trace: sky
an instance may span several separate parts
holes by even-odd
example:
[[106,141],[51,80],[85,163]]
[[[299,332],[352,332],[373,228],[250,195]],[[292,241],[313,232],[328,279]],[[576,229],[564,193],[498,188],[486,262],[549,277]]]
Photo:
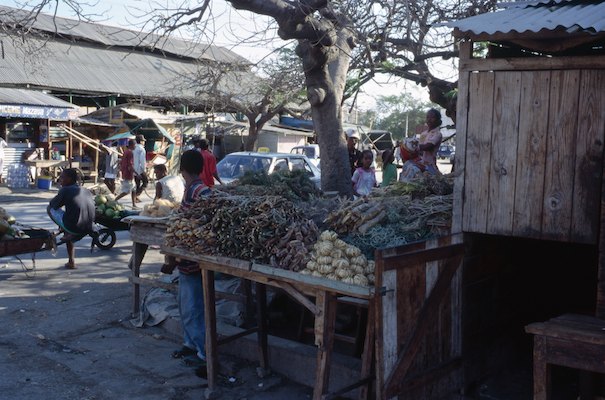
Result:
[[[266,57],[277,47],[287,44],[276,36],[275,31],[264,29],[271,20],[267,17],[256,15],[250,12],[235,10],[223,0],[212,0],[212,13],[208,21],[206,32],[199,40],[205,42],[211,42],[216,45],[225,47],[253,62],[257,62]],[[84,0],[76,2],[82,5],[83,11],[90,14],[91,19],[100,23],[129,29],[140,30],[148,19],[144,16],[154,5],[158,9],[175,4],[176,0]],[[418,86],[412,82],[387,76],[381,76],[363,87],[357,99],[357,108],[362,111],[376,108],[376,99],[380,96],[397,95],[408,91],[413,97],[424,102],[428,101],[428,94],[426,89]],[[65,0],[59,0],[58,16],[69,18],[75,18],[74,12],[65,4]],[[19,7],[27,2],[33,4],[40,0],[0,0],[0,5]],[[199,32],[184,31],[182,35],[184,39],[190,38],[194,34],[199,36]],[[47,8],[45,12],[52,13],[55,9]],[[179,4],[188,0],[178,0]],[[262,36],[257,32],[265,32]]]

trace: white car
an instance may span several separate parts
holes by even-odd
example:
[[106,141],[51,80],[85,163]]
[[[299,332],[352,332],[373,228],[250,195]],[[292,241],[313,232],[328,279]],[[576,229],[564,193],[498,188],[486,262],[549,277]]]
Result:
[[265,171],[268,175],[281,170],[287,170],[291,171],[300,170],[306,171],[312,182],[319,188],[321,188],[321,174],[319,170],[307,157],[303,155],[284,153],[237,152],[226,155],[217,165],[217,172],[223,183],[227,184],[231,183],[239,178],[249,171]]
[[315,144],[308,144],[310,145],[295,146],[291,151],[292,155],[293,154],[305,155],[317,168],[320,168],[320,152],[319,145]]

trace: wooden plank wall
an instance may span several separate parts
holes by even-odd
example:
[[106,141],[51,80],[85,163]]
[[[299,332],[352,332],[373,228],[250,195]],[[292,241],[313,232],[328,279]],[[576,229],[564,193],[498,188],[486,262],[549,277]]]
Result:
[[465,147],[463,165],[463,184],[461,200],[455,207],[463,212],[455,211],[454,232],[458,232],[457,220],[461,221],[462,231],[596,244],[598,233],[598,223],[605,131],[605,70],[569,70],[548,71],[461,71],[461,76],[468,76],[466,107],[458,110],[460,118],[466,125]]
[[[418,318],[425,303],[443,269],[447,259],[443,260],[408,264],[383,272],[382,266],[377,266],[381,286],[387,289],[386,293],[378,300],[380,324],[377,328],[377,333],[382,340],[377,356],[378,369],[377,384],[382,387],[385,381],[393,372],[402,349],[418,324]],[[412,382],[397,398],[404,399],[427,399],[440,398],[461,388],[462,382],[461,370],[454,361],[461,356],[460,317],[460,282],[458,273],[452,281],[445,297],[439,304],[437,313],[431,317],[431,323],[423,335],[423,339],[408,375],[415,378]],[[419,243],[422,247],[416,249],[417,244],[409,245],[411,250],[431,249],[462,242],[462,237],[448,237]],[[394,256],[385,250],[384,256]],[[380,389],[379,397],[385,395]],[[398,254],[402,250],[394,249]]]

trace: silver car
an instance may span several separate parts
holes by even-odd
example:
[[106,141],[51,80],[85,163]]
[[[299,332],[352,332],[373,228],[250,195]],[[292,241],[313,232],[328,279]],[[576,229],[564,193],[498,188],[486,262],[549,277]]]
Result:
[[217,165],[217,172],[223,183],[227,184],[232,182],[239,178],[249,171],[265,171],[268,175],[278,171],[290,171],[301,170],[306,171],[312,182],[319,188],[321,188],[321,174],[319,169],[304,155],[284,153],[237,152],[226,155]]

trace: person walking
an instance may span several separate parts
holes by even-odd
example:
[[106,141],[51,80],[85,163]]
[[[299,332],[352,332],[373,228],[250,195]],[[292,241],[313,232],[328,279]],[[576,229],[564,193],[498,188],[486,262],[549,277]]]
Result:
[[107,186],[111,193],[115,195],[116,188],[115,181],[119,168],[119,157],[115,141],[113,142],[109,148],[105,148],[107,153],[105,157],[105,163],[104,182],[106,186]]
[[8,145],[4,138],[0,135],[0,184],[3,183],[3,175],[2,175],[4,164],[5,153],[4,149],[9,146]]
[[136,209],[137,207],[135,202],[136,198],[136,193],[133,186],[134,172],[134,161],[133,154],[136,144],[135,139],[129,139],[127,148],[124,151],[120,165],[120,169],[121,179],[122,179],[120,192],[115,200],[117,201],[131,192],[132,200],[132,207]]
[[140,134],[136,136],[136,144],[133,153],[134,174],[135,188],[135,203],[140,201],[139,197],[146,188],[148,184],[148,177],[146,171],[146,156],[145,143],[146,141],[143,135]]
[[216,164],[216,158],[213,153],[209,152],[209,144],[206,139],[202,139],[197,142],[199,146],[199,150],[203,157],[204,166],[200,177],[206,186],[211,188],[215,185],[215,180],[221,184],[222,183],[218,174]]

